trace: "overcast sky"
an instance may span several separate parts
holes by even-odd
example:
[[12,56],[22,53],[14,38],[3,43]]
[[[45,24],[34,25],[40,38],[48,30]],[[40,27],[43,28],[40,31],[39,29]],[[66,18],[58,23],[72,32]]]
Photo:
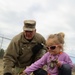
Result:
[[[75,54],[75,27],[75,0],[0,0],[0,36],[1,36],[11,39],[17,34],[23,31],[22,30],[24,23],[23,25],[24,20],[31,19],[36,20],[36,24],[37,32],[41,33],[45,38],[47,38],[49,34],[59,33],[60,32],[64,32],[65,34],[65,51],[72,56],[74,56]],[[4,47],[2,48],[6,49],[9,43],[7,43],[11,41],[4,39],[3,38],[3,43],[1,47]],[[2,42],[2,38],[0,38],[0,42]]]

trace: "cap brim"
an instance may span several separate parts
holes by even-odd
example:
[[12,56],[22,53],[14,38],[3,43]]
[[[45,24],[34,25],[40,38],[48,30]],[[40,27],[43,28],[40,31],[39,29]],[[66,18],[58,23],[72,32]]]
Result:
[[34,28],[24,28],[25,31],[34,31],[36,29]]

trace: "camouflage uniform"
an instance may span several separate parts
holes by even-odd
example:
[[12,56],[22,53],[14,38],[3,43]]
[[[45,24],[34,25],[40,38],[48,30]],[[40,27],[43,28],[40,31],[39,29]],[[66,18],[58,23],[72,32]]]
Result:
[[[21,33],[15,36],[11,41],[4,55],[3,62],[4,60],[4,73],[8,73],[6,72],[12,73],[12,75],[13,75],[12,70],[12,68],[18,69],[16,71],[21,68],[24,69],[22,68],[26,68],[26,66],[29,66],[32,62],[32,56],[33,54],[32,49],[35,45],[39,43],[43,43],[45,46],[45,40],[43,36],[38,33],[35,33],[35,34],[31,42],[29,42],[29,41],[25,39],[23,32],[21,32]],[[45,51],[46,50],[44,46],[43,49],[40,50],[37,54],[35,58],[35,60],[39,59],[45,52]]]

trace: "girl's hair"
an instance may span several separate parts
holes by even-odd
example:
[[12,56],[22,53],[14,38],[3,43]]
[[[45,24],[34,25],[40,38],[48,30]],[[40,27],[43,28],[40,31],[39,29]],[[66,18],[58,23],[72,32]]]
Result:
[[64,44],[64,40],[65,34],[63,32],[59,32],[61,33],[53,34],[49,35],[48,39],[46,40],[53,39],[57,39],[53,42],[55,42],[55,44],[62,44],[63,45]]

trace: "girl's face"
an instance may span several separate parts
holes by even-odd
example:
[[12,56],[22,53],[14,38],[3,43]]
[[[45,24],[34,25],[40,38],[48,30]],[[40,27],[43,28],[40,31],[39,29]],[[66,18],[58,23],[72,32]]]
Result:
[[46,44],[47,44],[47,48],[49,52],[53,55],[59,54],[61,49],[61,45],[60,44],[56,44],[55,40],[56,41],[55,39],[49,39]]

